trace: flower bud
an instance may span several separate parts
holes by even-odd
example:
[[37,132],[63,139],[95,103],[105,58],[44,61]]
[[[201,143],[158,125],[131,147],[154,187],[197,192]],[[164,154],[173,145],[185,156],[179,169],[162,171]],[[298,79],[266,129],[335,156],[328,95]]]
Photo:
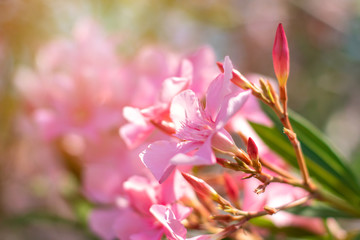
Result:
[[280,22],[277,29],[272,53],[273,59],[274,70],[280,86],[282,87],[285,86],[288,78],[289,72],[289,51],[287,39],[282,25]]
[[259,159],[258,149],[255,143],[251,137],[248,140],[247,148],[247,152],[252,162],[254,168],[259,172],[261,172],[261,165]]
[[210,197],[212,200],[217,201],[220,197],[218,193],[209,185],[203,180],[201,179],[186,173],[182,172],[181,173],[182,175],[185,179],[193,188],[197,193],[202,195],[206,197]]
[[[233,76],[231,80],[233,83],[243,89],[250,89],[251,87],[251,83],[238,71],[234,69],[232,71],[232,76]],[[221,72],[225,72],[224,71],[223,63],[219,62],[217,62],[217,65]]]

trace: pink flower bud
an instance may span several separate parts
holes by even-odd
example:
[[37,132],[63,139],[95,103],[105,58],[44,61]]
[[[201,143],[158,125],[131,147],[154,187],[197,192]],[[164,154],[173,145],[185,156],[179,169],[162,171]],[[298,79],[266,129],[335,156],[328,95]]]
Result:
[[289,51],[287,39],[282,24],[280,23],[277,29],[273,48],[273,60],[274,70],[280,86],[285,86],[288,78],[289,72]]
[[214,189],[203,180],[201,179],[186,173],[182,172],[181,173],[182,175],[185,179],[194,189],[197,193],[202,195],[206,197],[212,197],[210,198],[216,201],[218,200],[220,196],[218,194]]

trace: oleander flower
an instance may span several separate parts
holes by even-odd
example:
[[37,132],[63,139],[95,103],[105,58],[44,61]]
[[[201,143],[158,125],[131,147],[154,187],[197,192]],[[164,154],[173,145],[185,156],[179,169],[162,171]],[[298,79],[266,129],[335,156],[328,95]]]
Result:
[[[308,194],[305,190],[285,184],[277,183],[271,183],[263,194],[258,194],[254,193],[254,190],[259,184],[258,180],[254,179],[248,179],[242,182],[242,187],[241,187],[243,194],[242,204],[242,208],[247,211],[259,211],[263,210],[265,206],[276,207],[283,205],[296,200],[305,196]],[[281,211],[269,217],[277,227],[295,226],[306,229],[310,231],[318,234],[322,234],[325,230],[323,225],[321,219],[312,217],[308,217],[300,216],[289,213],[285,211]],[[240,177],[238,179],[241,183]]]
[[170,141],[159,141],[149,145],[140,155],[143,162],[150,170],[159,182],[163,182],[172,171],[176,165],[207,165],[216,163],[215,155],[212,150],[213,148],[224,152],[228,152],[236,155],[239,151],[230,135],[224,128],[229,119],[241,108],[249,96],[250,92],[231,91],[230,86],[230,80],[232,77],[232,65],[230,59],[226,56],[224,64],[225,71],[217,76],[211,83],[206,94],[206,107],[204,108],[194,92],[190,90],[183,91],[173,98],[170,108],[170,116],[174,124],[176,132],[174,135],[181,140],[180,142]]
[[180,173],[176,171],[167,181],[160,185],[154,179],[138,176],[133,176],[123,183],[123,187],[125,191],[125,198],[119,198],[115,207],[104,209],[96,209],[91,213],[90,220],[90,225],[94,232],[104,239],[112,239],[117,237],[123,240],[142,239],[149,239],[159,240],[164,234],[170,239],[185,239],[187,230],[180,222],[191,213],[191,209],[176,202],[184,198],[194,199],[195,197],[193,190],[183,178]]
[[41,47],[36,56],[36,68],[21,67],[18,71],[15,78],[17,88],[25,100],[30,116],[35,123],[44,139],[51,141],[67,134],[76,134],[94,141],[98,140],[102,133],[117,127],[121,122],[122,116],[119,110],[123,106],[123,102],[129,94],[121,86],[123,73],[118,56],[116,54],[114,42],[105,35],[100,27],[90,20],[84,20],[77,23],[74,29],[73,35],[71,39],[64,38],[56,39]]
[[[130,149],[140,145],[144,140],[148,138],[155,128],[160,129],[168,134],[174,133],[174,128],[169,115],[169,110],[171,101],[177,94],[186,89],[191,89],[201,96],[204,92],[208,83],[216,74],[215,56],[212,49],[208,47],[202,47],[194,53],[183,57],[170,56],[170,53],[156,48],[146,50],[146,55],[152,56],[150,60],[154,66],[149,79],[147,70],[136,74],[140,80],[137,91],[135,93],[138,97],[132,106],[126,106],[123,110],[123,115],[128,122],[120,128],[120,135]],[[147,101],[142,104],[147,106],[141,108],[137,102],[139,98],[144,99],[144,95]],[[141,58],[134,61],[134,65],[141,64]],[[150,88],[154,83],[157,83],[157,88]],[[147,97],[151,92],[152,98]],[[162,74],[154,75],[158,72],[162,72]]]

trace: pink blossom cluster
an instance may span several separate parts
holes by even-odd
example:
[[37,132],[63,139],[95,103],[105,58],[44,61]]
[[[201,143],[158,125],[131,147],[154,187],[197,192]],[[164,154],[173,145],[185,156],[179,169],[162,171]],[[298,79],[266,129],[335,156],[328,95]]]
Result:
[[[87,20],[77,24],[71,37],[57,39],[40,48],[33,68],[21,67],[16,76],[17,88],[24,100],[27,119],[45,141],[74,157],[80,166],[82,191],[89,201],[99,205],[90,213],[89,224],[92,230],[103,239],[119,238],[123,240],[160,239],[165,235],[169,239],[189,239],[192,229],[203,230],[202,234],[190,239],[216,239],[217,230],[209,231],[200,224],[194,224],[194,219],[201,223],[198,210],[201,200],[178,171],[189,172],[195,166],[216,165],[216,154],[221,153],[236,157],[242,155],[233,136],[239,132],[255,140],[261,155],[277,166],[287,168],[286,164],[263,144],[250,127],[247,120],[269,125],[270,121],[262,111],[256,99],[247,91],[242,90],[231,82],[235,70],[229,57],[225,57],[222,71],[217,67],[215,54],[210,47],[203,47],[188,55],[175,53],[158,46],[150,46],[142,49],[131,59],[123,58],[118,54],[116,41],[108,36],[94,22]],[[256,187],[255,180],[241,180],[242,175],[232,173],[234,198],[241,198],[243,209],[254,211],[263,209],[265,205],[279,205],[305,195],[305,191],[279,184],[271,184],[264,194],[258,195],[253,192]],[[320,222],[316,219],[308,219],[280,213],[270,217],[275,224],[282,226],[293,224],[317,231],[322,231]]]

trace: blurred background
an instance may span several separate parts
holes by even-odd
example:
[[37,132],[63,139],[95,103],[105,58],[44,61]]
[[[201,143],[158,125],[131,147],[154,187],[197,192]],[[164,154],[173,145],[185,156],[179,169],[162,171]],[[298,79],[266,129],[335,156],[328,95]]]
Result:
[[[76,186],[75,180],[63,172],[57,172],[57,165],[44,166],[44,162],[36,159],[54,158],[51,151],[30,154],[38,145],[37,140],[22,135],[17,128],[16,119],[21,108],[18,94],[14,86],[14,75],[18,66],[25,65],[33,66],[36,53],[40,46],[59,36],[70,36],[75,22],[82,18],[92,18],[120,43],[117,50],[120,55],[130,57],[143,46],[150,43],[165,45],[177,52],[188,52],[202,45],[209,45],[215,50],[218,61],[229,55],[237,69],[243,73],[258,73],[274,78],[272,63],[272,47],[277,24],[282,21],[286,32],[290,49],[291,68],[288,83],[291,108],[312,122],[326,134],[334,144],[356,168],[360,168],[360,0],[316,0],[290,1],[276,0],[271,1],[259,0],[135,0],[74,0],[70,1],[58,0],[0,0],[0,219],[8,219],[0,222],[0,239],[65,239],[93,239],[86,226],[86,220],[71,222],[73,213],[59,196],[73,196],[69,194]],[[57,190],[48,188],[42,172],[49,170],[53,170],[51,177],[64,179]],[[45,211],[56,206],[56,212],[68,217],[66,221],[56,215],[33,213],[32,209],[40,209]],[[83,203],[75,211],[86,211]],[[81,198],[76,198],[74,205],[81,202]],[[28,219],[37,219],[36,223]]]

